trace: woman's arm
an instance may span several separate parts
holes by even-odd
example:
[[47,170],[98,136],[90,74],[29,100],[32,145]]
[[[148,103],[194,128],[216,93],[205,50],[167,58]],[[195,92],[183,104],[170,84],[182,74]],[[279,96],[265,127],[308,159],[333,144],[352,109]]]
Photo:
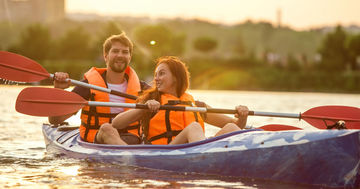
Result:
[[141,120],[142,117],[147,113],[152,112],[156,112],[158,111],[160,107],[160,103],[155,100],[149,100],[144,104],[148,106],[148,109],[136,109],[130,110],[120,113],[113,119],[112,124],[113,127],[119,129],[125,128],[125,127],[134,122]]
[[[232,118],[226,115],[222,114],[211,113],[207,113],[207,116],[205,120],[206,123],[222,128],[223,127],[227,124],[230,123],[234,123],[243,129],[246,125],[248,113],[249,109],[245,106],[237,106],[236,109],[238,113],[236,114],[235,115],[236,118]],[[208,108],[212,108],[211,107],[207,105]]]
[[207,116],[205,122],[209,124],[213,125],[220,128],[224,127],[227,123],[235,123],[236,119],[234,118],[232,118],[223,114],[211,113],[207,113]]
[[146,114],[144,113],[148,111],[147,110],[139,109],[132,109],[118,114],[112,121],[112,126],[115,128],[120,129],[124,128],[130,124],[134,122],[138,121]]

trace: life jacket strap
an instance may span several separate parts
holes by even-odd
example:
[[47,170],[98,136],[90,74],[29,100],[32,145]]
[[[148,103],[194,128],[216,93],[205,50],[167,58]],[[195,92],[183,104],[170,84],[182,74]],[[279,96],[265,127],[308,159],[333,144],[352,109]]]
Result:
[[151,142],[162,138],[169,138],[167,139],[174,137],[172,136],[176,136],[183,130],[171,130],[173,131],[168,131],[163,133],[159,135],[157,135],[147,140],[144,140],[148,142],[147,144],[151,144]]
[[[96,107],[94,106],[90,106],[89,109],[89,111],[87,119],[87,123],[89,123],[90,125],[92,117],[94,116],[95,120],[95,125],[98,125],[98,119],[95,115],[96,111]],[[84,137],[85,141],[87,141],[87,137],[90,130],[90,127],[84,125],[86,129],[85,130]],[[92,93],[90,95],[90,100],[94,101],[95,99],[94,97],[95,95],[96,94]]]
[[118,113],[97,113],[99,112],[94,113],[90,113],[90,111],[83,110],[82,113],[85,115],[95,114],[95,116],[102,117],[111,118],[111,119],[117,116],[115,115],[118,115]]
[[140,128],[140,123],[135,124],[137,125],[133,125],[127,126],[126,128],[120,129],[116,129],[120,132],[118,133],[128,133],[129,130],[138,129]]

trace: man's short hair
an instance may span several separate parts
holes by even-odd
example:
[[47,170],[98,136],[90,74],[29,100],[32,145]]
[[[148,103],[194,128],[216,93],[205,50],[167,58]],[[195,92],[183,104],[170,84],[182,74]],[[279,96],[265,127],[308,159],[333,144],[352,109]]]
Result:
[[119,42],[125,46],[129,47],[130,54],[132,55],[133,49],[133,44],[129,38],[128,38],[124,32],[121,32],[123,33],[117,35],[113,35],[106,39],[103,45],[103,51],[104,55],[108,53],[111,48],[113,43],[115,42]]

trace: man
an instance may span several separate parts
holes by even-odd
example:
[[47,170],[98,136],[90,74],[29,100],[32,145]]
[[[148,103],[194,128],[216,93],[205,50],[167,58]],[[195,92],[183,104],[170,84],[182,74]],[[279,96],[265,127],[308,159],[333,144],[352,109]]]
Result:
[[[84,74],[84,82],[137,96],[139,91],[149,86],[144,82],[140,82],[136,73],[129,65],[131,60],[133,49],[133,45],[124,32],[122,34],[110,36],[103,44],[103,56],[106,63],[106,68],[91,68],[88,72]],[[82,140],[89,142],[105,144],[117,144],[121,145],[130,144],[136,144],[140,143],[139,134],[139,124],[133,124],[121,131],[114,128],[110,124],[113,117],[125,110],[121,108],[101,107],[92,107],[86,106],[82,109],[81,116],[80,136]],[[85,100],[115,102],[134,102],[133,100],[127,99],[91,89],[76,86],[72,91],[82,96]],[[70,82],[66,82],[66,79],[70,77],[67,73],[57,72],[54,78],[54,87],[64,89],[70,87]],[[73,114],[53,117],[49,117],[49,122],[53,124],[60,124],[68,118],[72,116]]]

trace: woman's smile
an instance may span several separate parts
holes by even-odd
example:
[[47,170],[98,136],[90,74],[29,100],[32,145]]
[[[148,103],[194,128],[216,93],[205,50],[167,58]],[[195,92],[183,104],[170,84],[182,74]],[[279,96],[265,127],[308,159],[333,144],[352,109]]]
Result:
[[155,83],[157,88],[160,92],[172,94],[172,95],[177,96],[176,91],[176,80],[172,73],[171,72],[167,64],[163,63],[158,66],[155,72]]

